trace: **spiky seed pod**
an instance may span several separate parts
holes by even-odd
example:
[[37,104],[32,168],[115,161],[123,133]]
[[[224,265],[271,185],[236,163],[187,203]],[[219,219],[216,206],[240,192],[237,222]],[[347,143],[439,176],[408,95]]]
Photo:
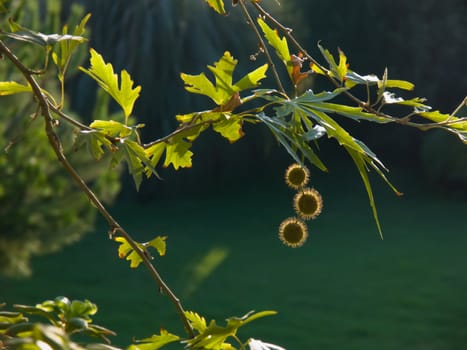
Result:
[[302,246],[308,238],[308,230],[306,224],[301,220],[297,218],[293,217],[289,217],[283,221],[280,225],[279,230],[279,237],[282,242],[286,245],[294,248]]
[[315,219],[321,212],[323,207],[323,202],[322,198],[320,194],[316,189],[312,188],[304,188],[295,195],[293,202],[296,213],[303,219],[307,220],[311,219]]
[[291,188],[295,189],[299,189],[303,187],[308,183],[309,179],[309,172],[308,168],[299,164],[295,163],[288,167],[285,173],[285,181],[287,185]]

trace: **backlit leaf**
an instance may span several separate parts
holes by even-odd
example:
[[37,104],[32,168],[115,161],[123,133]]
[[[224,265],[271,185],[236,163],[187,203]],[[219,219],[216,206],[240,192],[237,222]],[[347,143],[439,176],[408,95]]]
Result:
[[181,73],[181,77],[185,84],[185,89],[190,92],[205,95],[209,97],[218,105],[222,104],[222,99],[218,95],[218,93],[215,87],[207,77],[204,73],[197,75],[192,75]]
[[192,166],[192,158],[193,152],[190,151],[191,143],[187,142],[180,137],[174,137],[166,146],[166,156],[164,164],[164,167],[168,167],[171,163],[176,171],[180,167],[184,168]]
[[25,92],[31,92],[32,90],[31,86],[29,84],[25,85],[23,85],[14,81],[8,81],[6,82],[0,82],[0,96],[4,96],[9,95]]
[[[209,64],[208,68],[214,76],[214,85],[204,73],[193,75],[182,73],[180,75],[185,84],[185,89],[190,92],[207,96],[214,101],[221,111],[230,111],[240,105],[241,101],[238,93],[246,89],[250,89],[259,85],[259,81],[265,77],[265,73],[267,69],[267,64],[260,67],[247,74],[234,84],[233,81],[233,73],[238,62],[227,50],[220,59],[211,66]],[[190,114],[183,116],[179,116],[178,119],[183,122],[187,122],[186,118],[190,118]]]
[[383,238],[382,231],[374,199],[371,186],[367,172],[366,162],[364,156],[360,153],[349,147],[345,146],[345,148],[351,156],[358,170],[363,182],[369,198],[370,204],[380,237]]
[[264,79],[266,76],[266,72],[268,68],[268,64],[264,64],[264,65],[259,67],[253,71],[247,74],[236,83],[234,84],[234,88],[236,91],[240,91],[253,88],[258,86],[260,80]]
[[229,119],[226,118],[223,120],[214,124],[213,125],[213,130],[219,133],[228,140],[232,143],[244,136],[244,133],[242,129],[242,119],[233,117]]
[[290,77],[292,77],[293,69],[293,65],[288,45],[287,41],[285,37],[280,38],[279,34],[278,34],[277,30],[272,29],[261,17],[258,17],[258,23],[261,28],[263,32],[265,37],[269,43],[275,50],[277,55],[285,65],[288,73]]
[[166,252],[166,242],[165,242],[167,237],[163,236],[159,236],[146,243],[143,243],[143,246],[147,247],[151,247],[155,248],[160,256],[164,256]]
[[165,330],[161,328],[160,335],[154,335],[148,338],[143,339],[134,341],[136,344],[131,345],[125,350],[156,350],[170,343],[180,340],[180,337],[174,334],[172,334]]
[[191,311],[187,311],[185,312],[185,316],[189,321],[190,323],[193,328],[194,329],[200,333],[204,332],[206,330],[207,326],[205,318],[201,316],[195,312]]
[[116,121],[112,120],[94,120],[89,126],[94,129],[97,129],[107,136],[112,137],[118,137],[123,138],[128,136],[132,133],[132,129],[125,125]]
[[410,82],[401,80],[387,80],[386,83],[386,87],[391,88],[397,88],[405,90],[413,90],[414,88],[414,84]]
[[82,67],[80,69],[94,79],[99,85],[102,88],[113,97],[116,102],[122,107],[125,117],[125,124],[128,124],[128,118],[131,114],[136,100],[139,96],[141,88],[140,86],[133,87],[134,82],[132,80],[129,74],[126,70],[122,70],[120,74],[120,79],[114,72],[113,67],[110,63],[106,63],[101,55],[91,48],[90,52],[91,56],[90,61],[91,66],[89,70]]
[[205,0],[211,8],[212,8],[218,13],[224,15],[226,14],[224,3],[224,1],[222,0]]

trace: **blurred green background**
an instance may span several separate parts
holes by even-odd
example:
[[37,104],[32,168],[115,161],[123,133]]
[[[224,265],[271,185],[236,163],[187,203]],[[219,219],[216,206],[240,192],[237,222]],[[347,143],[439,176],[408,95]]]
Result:
[[[204,135],[194,146],[193,168],[177,172],[162,170],[164,180],[145,183],[137,195],[128,177],[123,175],[123,190],[112,212],[141,242],[158,234],[168,234],[168,255],[155,263],[185,301],[186,307],[218,320],[231,315],[242,315],[251,309],[277,309],[279,316],[262,320],[240,334],[278,343],[289,349],[463,349],[467,343],[467,279],[465,268],[467,261],[467,151],[457,138],[441,132],[422,132],[401,127],[358,124],[342,120],[342,124],[374,150],[391,170],[390,179],[406,196],[397,199],[376,177],[372,180],[386,240],[380,241],[357,170],[335,143],[322,140],[320,154],[331,171],[325,175],[312,168],[312,184],[324,195],[324,213],[310,225],[310,241],[297,251],[281,246],[276,229],[283,218],[292,215],[291,194],[282,182],[283,171],[291,160],[262,126],[245,127],[247,136],[232,145],[214,134]],[[175,128],[174,114],[209,108],[204,98],[184,92],[179,72],[197,74],[228,50],[240,61],[240,70],[248,69],[249,57],[258,47],[236,7],[224,18],[215,14],[201,0],[35,1],[42,27],[52,6],[59,6],[59,18],[66,19],[77,2],[92,14],[90,44],[118,69],[126,68],[143,88],[135,113],[145,125],[144,140],[161,137]],[[262,3],[295,32],[312,54],[318,56],[317,41],[334,52],[339,46],[349,58],[351,68],[362,74],[381,73],[388,66],[390,77],[415,82],[415,95],[429,98],[429,104],[450,113],[467,94],[467,30],[465,1],[327,1],[283,0],[281,6],[271,0]],[[101,307],[95,320],[118,332],[117,345],[127,345],[133,336],[144,338],[162,327],[182,331],[168,301],[160,296],[145,271],[130,271],[125,261],[117,261],[116,245],[107,240],[105,223],[99,221],[94,233],[57,254],[32,259],[33,276],[23,281],[0,277],[0,299],[10,303],[33,303],[59,295],[92,300]],[[95,85],[87,77],[74,76],[69,83],[71,109],[86,119],[96,110]],[[2,199],[1,208],[12,208],[12,202]],[[331,87],[316,85],[314,89]]]

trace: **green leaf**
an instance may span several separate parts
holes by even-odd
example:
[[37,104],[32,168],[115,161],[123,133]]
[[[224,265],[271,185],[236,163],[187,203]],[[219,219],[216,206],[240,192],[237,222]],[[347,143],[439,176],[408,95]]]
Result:
[[0,96],[4,96],[9,95],[25,92],[31,92],[32,90],[31,86],[29,84],[25,85],[23,85],[14,81],[8,81],[6,82],[0,82]]
[[202,333],[206,330],[207,326],[205,318],[201,316],[195,312],[191,311],[185,311],[185,317],[187,318],[194,330],[198,331],[198,333]]
[[192,160],[193,152],[190,151],[191,143],[184,140],[180,136],[171,138],[170,142],[166,146],[166,159],[165,157],[164,167],[168,167],[171,163],[176,171],[180,167],[184,168],[192,166]]
[[213,130],[219,133],[224,137],[229,140],[230,143],[233,143],[245,135],[242,129],[242,118],[236,117],[232,117],[228,118],[224,117],[222,121],[217,122],[213,124]]
[[360,153],[349,147],[344,146],[352,158],[357,168],[362,179],[369,198],[371,209],[372,207],[373,214],[381,239],[383,239],[383,235],[374,199],[370,182],[368,177],[366,163],[364,156]]
[[153,166],[151,161],[146,154],[146,150],[138,143],[134,141],[127,139],[120,139],[120,149],[124,157],[127,162],[130,174],[132,175],[137,189],[139,189],[142,179],[143,171],[148,177],[152,174],[159,178],[160,178],[157,172]]
[[74,41],[78,43],[82,43],[86,41],[84,37],[75,35],[63,34],[65,35],[53,34],[48,35],[38,32],[36,32],[21,26],[17,23],[10,19],[10,27],[12,31],[11,33],[7,32],[1,32],[1,34],[14,40],[23,41],[35,44],[44,47],[53,45],[59,42],[66,41]]
[[225,9],[224,2],[223,0],[205,0],[211,8],[215,10],[218,13],[222,15],[225,15],[226,13]]
[[[343,71],[343,68],[339,65],[344,62],[345,54],[342,58],[340,54],[340,64],[338,65],[335,60],[333,56],[329,51],[330,50],[324,49],[319,43],[318,46],[323,56],[329,65],[331,73],[331,77],[332,76],[337,79],[341,82],[343,82],[346,75],[342,75]],[[345,69],[346,73],[347,69]]]
[[[52,54],[53,61],[57,66],[59,70],[58,77],[59,75],[59,79],[63,81],[65,73],[67,69],[73,53],[77,46],[81,44],[81,42],[74,41],[68,40],[60,41],[60,45],[56,48]],[[87,14],[75,28],[73,32],[73,36],[82,36],[85,32],[85,27],[87,23],[91,16],[91,14]],[[63,36],[68,34],[68,27],[66,24],[63,28],[62,32]]]
[[340,82],[344,80],[346,76],[348,71],[348,67],[347,58],[342,50],[339,47],[338,51],[339,55],[339,63],[336,70],[337,70],[337,74],[339,78]]
[[204,318],[195,313],[185,313],[185,315],[193,327],[199,334],[192,338],[187,340],[186,342],[191,349],[219,350],[226,349],[234,349],[231,345],[225,342],[230,336],[235,336],[239,328],[247,324],[252,321],[265,316],[274,315],[275,311],[265,311],[254,314],[251,312],[240,318],[234,317],[228,318],[226,327],[221,327],[216,324],[215,320],[211,320],[207,328]]
[[[160,160],[162,155],[166,148],[166,143],[162,142],[153,145],[149,147],[145,150],[146,155],[150,160],[150,165],[154,170],[157,166]],[[146,176],[150,176],[152,172],[152,170],[147,168],[146,172]]]
[[186,90],[193,93],[205,95],[209,97],[218,105],[222,105],[222,98],[218,97],[218,93],[215,87],[207,77],[204,73],[197,75],[192,75],[181,73],[180,77],[184,81]]
[[158,236],[150,241],[142,244],[145,247],[151,247],[155,248],[160,256],[164,256],[166,252],[166,236]]
[[272,118],[267,116],[263,113],[261,113],[256,116],[260,120],[268,127],[279,142],[296,162],[300,164],[303,162],[297,152],[299,151],[314,165],[323,171],[327,171],[327,168],[307,143],[309,141],[307,133],[300,135],[290,130],[288,126],[278,118]]
[[427,111],[431,109],[431,107],[426,105],[422,103],[426,101],[426,99],[417,97],[409,100],[406,100],[401,97],[397,97],[394,93],[386,91],[383,94],[383,100],[385,104],[394,104],[410,106],[420,110]]
[[275,50],[277,55],[285,65],[288,73],[292,79],[293,68],[293,64],[290,53],[287,41],[285,37],[280,38],[278,32],[270,27],[261,17],[258,17],[258,23],[261,28],[263,32],[265,37],[269,43]]
[[123,138],[128,136],[132,134],[132,129],[129,127],[123,124],[113,120],[94,120],[89,126],[94,129],[98,129],[100,131],[105,135],[111,137],[118,137]]
[[[260,80],[264,78],[268,66],[264,65],[247,74],[242,79],[233,85],[233,73],[238,62],[227,50],[220,59],[212,66],[208,66],[208,68],[214,76],[215,80],[215,85],[208,79],[204,73],[193,75],[181,73],[180,77],[184,81],[186,90],[193,93],[204,95],[212,99],[223,111],[231,110],[242,103],[238,97],[238,92],[258,86]],[[238,98],[237,104],[229,106],[233,101],[234,97]]]
[[180,337],[174,334],[172,334],[165,330],[161,328],[160,335],[154,335],[148,338],[143,339],[134,341],[136,344],[131,345],[125,350],[156,350],[170,343],[180,340]]
[[133,87],[134,82],[132,80],[129,74],[126,70],[122,70],[120,74],[120,82],[118,76],[114,72],[113,67],[110,63],[106,63],[100,54],[98,54],[94,49],[89,50],[91,55],[90,62],[91,66],[89,70],[82,67],[79,68],[97,82],[99,86],[112,96],[117,103],[122,107],[125,117],[125,124],[128,124],[128,118],[132,113],[135,101],[139,96],[141,88],[140,86]]
[[413,90],[414,88],[414,84],[410,82],[402,80],[387,80],[386,83],[386,87],[391,88],[397,88],[405,90]]
[[235,91],[240,91],[244,90],[251,89],[258,86],[259,85],[259,81],[265,78],[266,76],[266,72],[268,68],[268,64],[264,64],[264,65],[259,67],[253,71],[247,74],[236,83],[233,85]]
[[106,137],[106,135],[99,131],[95,130],[81,130],[79,136],[77,139],[76,143],[83,141],[87,146],[89,151],[93,157],[97,160],[101,159],[105,152],[103,148],[106,148],[111,151],[116,151],[117,147],[113,145],[111,141]]
[[453,133],[457,135],[463,143],[467,144],[467,118],[459,118],[449,114],[445,114],[438,111],[434,111],[432,112],[422,112],[418,114],[420,116],[426,119],[436,123],[440,123],[440,126]]
[[[126,260],[130,261],[130,266],[131,268],[135,268],[139,266],[142,261],[143,261],[140,255],[135,251],[133,249],[126,239],[126,238],[119,236],[114,238],[115,242],[120,242],[120,245],[118,249],[118,254],[120,259],[126,258]],[[136,243],[138,246],[142,246],[140,244]]]
[[[130,267],[135,268],[139,266],[143,260],[140,255],[139,252],[135,251],[126,238],[121,236],[118,236],[113,239],[121,244],[118,249],[118,254],[120,259],[126,258],[126,260],[130,261]],[[163,236],[158,236],[150,241],[143,243],[134,242],[137,247],[143,252],[147,251],[147,247],[151,247],[155,248],[160,256],[165,255],[166,249],[166,245],[165,241],[167,237]]]

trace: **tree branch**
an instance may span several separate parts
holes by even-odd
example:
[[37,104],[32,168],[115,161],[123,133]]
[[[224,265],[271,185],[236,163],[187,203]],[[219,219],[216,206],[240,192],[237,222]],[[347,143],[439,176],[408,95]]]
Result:
[[169,298],[176,308],[187,333],[191,337],[195,336],[193,330],[184,313],[184,310],[179,299],[171,290],[161,277],[157,270],[152,264],[147,254],[139,248],[135,241],[131,237],[111,215],[105,207],[69,162],[63,151],[62,143],[54,130],[54,120],[51,114],[51,110],[59,114],[61,113],[50,103],[29,69],[23,65],[20,61],[0,39],[0,50],[21,72],[32,88],[32,93],[36,98],[45,121],[45,126],[46,132],[49,142],[55,153],[59,161],[70,176],[106,220],[110,228],[112,234],[119,232],[128,242],[141,258],[162,292]]

